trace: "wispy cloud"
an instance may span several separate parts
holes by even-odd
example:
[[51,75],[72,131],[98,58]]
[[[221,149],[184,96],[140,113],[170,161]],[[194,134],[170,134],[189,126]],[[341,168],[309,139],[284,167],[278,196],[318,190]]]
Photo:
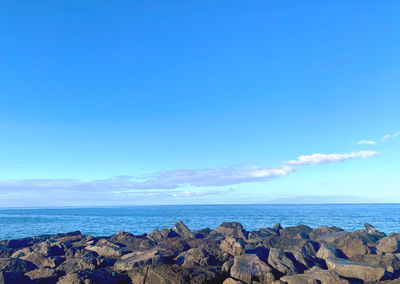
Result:
[[294,171],[294,169],[288,166],[268,167],[253,166],[251,167],[236,167],[235,166],[218,169],[184,169],[159,172],[153,176],[145,178],[140,178],[132,176],[121,176],[105,179],[89,181],[85,181],[74,179],[38,179],[16,180],[4,180],[0,181],[0,190],[9,190],[30,191],[50,189],[76,191],[92,191],[90,192],[141,190],[152,189],[173,189],[185,186],[193,186],[197,187],[204,186],[225,186],[250,182],[265,181],[274,178],[284,176]]
[[356,144],[361,145],[376,145],[377,143],[376,141],[368,140],[364,140],[360,141]]
[[[275,167],[240,165],[214,169],[182,169],[158,172],[150,176],[118,176],[106,179],[91,180],[87,181],[76,179],[36,179],[14,180],[0,180],[0,197],[10,198],[10,196],[15,198],[22,197],[26,199],[33,199],[45,195],[49,197],[70,200],[88,200],[95,196],[97,200],[104,199],[104,201],[125,198],[146,197],[150,198],[154,197],[177,198],[227,194],[233,190],[228,190],[223,187],[252,182],[262,182],[285,176],[299,169],[298,166],[339,162],[352,159],[366,158],[379,154],[374,151],[360,151],[341,154],[320,154],[304,155]],[[181,191],[186,187],[221,187],[221,189],[202,190],[189,190]]]
[[331,163],[338,162],[342,162],[346,160],[363,158],[363,159],[377,155],[379,153],[375,151],[359,151],[357,152],[346,153],[338,154],[340,153],[327,154],[323,154],[317,153],[310,155],[304,155],[300,156],[295,160],[285,162],[285,164],[290,165],[294,165],[298,166],[303,165],[311,165]]
[[398,132],[393,133],[395,134],[388,134],[384,136],[381,138],[381,142],[386,142],[390,139],[393,139],[399,136],[400,136],[400,131]]

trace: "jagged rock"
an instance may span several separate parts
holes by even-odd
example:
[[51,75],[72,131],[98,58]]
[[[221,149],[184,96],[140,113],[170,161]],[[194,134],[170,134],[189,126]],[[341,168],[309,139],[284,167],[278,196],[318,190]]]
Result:
[[37,268],[35,265],[28,261],[20,259],[14,258],[0,258],[0,271],[18,272],[25,273],[29,271],[33,270]]
[[308,236],[305,238],[309,238],[308,235],[309,233],[313,231],[313,229],[307,226],[303,225],[299,225],[297,226],[287,227],[279,231],[281,237],[284,238],[295,238],[297,235],[302,233],[303,236]]
[[321,241],[329,244],[342,252],[347,258],[351,258],[357,255],[365,255],[371,253],[371,249],[366,245],[363,240],[356,235],[346,232],[342,232],[341,231],[327,235],[322,236],[318,239]]
[[323,243],[320,248],[316,254],[316,257],[323,259],[326,259],[330,257],[337,258],[339,257],[339,253],[338,252],[334,247],[328,244],[324,243]]
[[400,256],[397,256],[393,254],[389,254],[381,255],[370,254],[364,255],[360,255],[352,259],[353,261],[368,264],[376,267],[380,267],[385,268],[387,272],[391,274],[391,278],[396,278],[400,277]]
[[84,270],[94,270],[98,267],[97,260],[93,258],[78,258],[74,259],[67,259],[56,268],[57,271],[62,271],[66,273],[73,273]]
[[27,276],[32,280],[44,280],[40,282],[52,283],[55,283],[56,281],[60,276],[61,272],[54,269],[48,268],[39,268],[37,269],[36,269],[26,273],[24,274]]
[[135,267],[146,265],[160,265],[164,263],[164,259],[163,257],[158,250],[148,250],[150,251],[137,252],[133,252],[129,254],[122,256],[121,259],[114,263],[114,270],[119,271],[128,271],[134,268]]
[[263,241],[263,245],[267,248],[275,248],[288,251],[299,250],[303,251],[310,255],[315,255],[318,250],[320,245],[316,242],[311,240],[297,239],[293,238],[293,239],[282,238],[278,237],[274,237]]
[[377,245],[376,247],[379,253],[396,253],[400,252],[400,234],[392,234],[379,240]]
[[89,270],[85,270],[74,273],[64,275],[66,276],[61,277],[57,284],[111,284],[116,282],[115,279],[109,271],[104,270],[99,270],[93,271]]
[[109,258],[118,258],[122,256],[122,251],[113,247],[107,246],[103,246],[91,245],[84,248],[87,250],[95,252],[100,256],[103,256]]
[[161,265],[163,266],[151,267],[135,268],[129,272],[129,276],[132,284],[183,284],[190,283],[189,281],[190,277],[189,272],[182,268],[178,266],[174,265],[168,266],[170,265]]
[[194,234],[196,238],[204,238],[208,236],[210,234],[211,230],[211,229],[207,227],[208,228],[206,228],[199,230],[193,232],[193,234]]
[[258,281],[264,283],[268,283],[272,282],[275,278],[272,273],[272,269],[266,264],[260,260],[258,256],[253,254],[247,255],[235,256],[233,265],[230,270],[230,274],[233,278],[238,279],[246,283],[255,283],[251,281]]
[[225,284],[243,284],[243,282],[239,280],[236,280],[232,278],[228,278],[222,283]]
[[286,252],[283,251],[279,249],[271,248],[269,252],[268,260],[268,264],[272,266],[279,274],[280,275],[291,275],[295,274],[300,273],[300,271],[293,261]]
[[181,238],[179,237],[171,237],[173,238],[169,238],[163,239],[158,242],[159,246],[156,248],[162,251],[168,250],[171,253],[167,253],[173,257],[177,256],[179,254],[184,251],[188,250],[190,248],[187,242]]
[[342,279],[341,279],[335,271],[319,270],[315,270],[317,271],[314,271],[302,274],[287,276],[285,276],[280,279],[282,283],[289,284],[349,284],[348,280]]
[[243,228],[243,227],[240,223],[234,222],[224,222],[216,228],[213,232],[218,233],[224,236],[231,236],[235,238],[237,238],[246,239],[247,233]]
[[156,243],[166,238],[172,238],[178,236],[173,230],[168,228],[164,229],[161,230],[163,231],[159,231],[157,228],[152,231],[154,232],[149,233],[147,236],[150,240]]
[[192,248],[194,249],[190,249],[187,251],[183,252],[176,257],[176,262],[179,266],[186,267],[190,267],[203,266],[212,265],[216,263],[216,261],[208,252],[208,251],[203,248]]
[[117,244],[106,239],[100,239],[94,244],[97,246],[104,246],[111,247],[117,249],[121,247],[121,246]]
[[273,227],[272,229],[279,234],[280,230],[283,229],[281,225],[281,223],[276,223]]
[[60,243],[50,243],[49,241],[45,241],[43,242],[37,243],[31,247],[33,251],[43,255],[43,256],[48,257],[59,256],[64,255],[65,251],[64,249]]
[[185,224],[180,220],[174,224],[174,229],[175,233],[182,237],[182,238],[186,239],[195,238],[195,236]]
[[220,247],[220,249],[224,252],[226,252],[234,256],[242,255],[246,253],[243,243],[240,241],[238,241],[234,238],[230,236],[228,236],[221,242]]
[[25,255],[19,258],[28,261],[32,263],[38,267],[46,267],[53,268],[57,266],[65,260],[63,258],[58,256],[54,257],[47,257],[42,254],[36,252],[32,252],[30,253]]
[[0,284],[27,284],[32,283],[32,282],[29,277],[25,276],[22,272],[18,271],[0,271]]
[[386,237],[386,234],[382,232],[379,232],[375,227],[368,223],[366,223],[364,224],[365,230],[365,232],[370,235],[372,235],[378,237]]
[[13,249],[3,245],[0,245],[0,258],[6,258],[11,256],[13,252]]
[[124,249],[132,251],[141,250],[148,250],[154,248],[156,244],[145,236],[135,236],[127,232],[123,231],[113,235],[109,238],[111,240],[110,241],[123,246]]
[[327,258],[326,262],[328,269],[331,269],[338,273],[338,275],[342,277],[349,278],[359,279],[365,282],[370,282],[375,283],[383,279],[386,273],[385,269],[381,267],[377,267],[361,263],[354,262],[347,260],[335,258]]
[[257,231],[253,231],[249,232],[248,237],[249,240],[254,239],[262,239],[271,236],[277,236],[278,234],[275,230],[268,228],[262,228]]
[[333,233],[340,232],[340,231],[344,232],[343,229],[334,226],[330,227],[321,227],[317,228],[308,234],[311,240],[318,240],[319,237],[329,235]]
[[222,266],[221,270],[226,273],[229,273],[230,270],[233,265],[233,260],[229,260],[225,262],[224,262]]

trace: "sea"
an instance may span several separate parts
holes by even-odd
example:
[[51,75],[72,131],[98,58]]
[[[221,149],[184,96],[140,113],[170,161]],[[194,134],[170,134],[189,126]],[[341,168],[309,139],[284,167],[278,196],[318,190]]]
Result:
[[97,236],[108,236],[123,230],[136,235],[150,232],[157,228],[173,228],[174,223],[181,219],[191,230],[203,229],[207,227],[213,229],[223,222],[233,221],[239,222],[249,231],[265,227],[270,227],[279,222],[283,227],[303,224],[315,228],[322,226],[336,226],[351,231],[358,230],[364,228],[364,223],[371,223],[377,230],[387,233],[396,232],[400,233],[400,204],[304,204],[300,205],[290,204],[268,204],[264,205],[259,204],[255,205],[173,205],[151,206],[100,207],[80,208],[71,207],[55,208],[0,208],[0,240],[21,238],[46,234],[64,233],[78,230],[85,234]]

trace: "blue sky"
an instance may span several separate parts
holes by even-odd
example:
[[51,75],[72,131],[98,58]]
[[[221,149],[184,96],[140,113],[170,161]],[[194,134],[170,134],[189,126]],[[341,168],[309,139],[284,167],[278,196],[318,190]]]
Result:
[[398,1],[242,1],[86,1],[62,0],[21,1],[1,1],[0,9],[0,206],[54,206],[164,204],[303,202],[400,202],[400,135],[400,80],[400,23],[398,16],[400,5]]

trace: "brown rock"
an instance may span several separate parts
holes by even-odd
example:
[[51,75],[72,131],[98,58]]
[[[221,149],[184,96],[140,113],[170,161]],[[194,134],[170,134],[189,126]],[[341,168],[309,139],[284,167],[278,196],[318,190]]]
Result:
[[195,238],[194,234],[193,234],[187,226],[180,220],[174,224],[174,229],[175,233],[182,237],[182,238],[186,239]]
[[268,260],[268,264],[272,266],[280,275],[291,275],[295,274],[300,273],[300,270],[295,264],[288,254],[283,251],[279,249],[271,248],[269,252]]
[[234,222],[224,222],[216,228],[213,232],[221,234],[224,236],[231,236],[235,238],[247,239],[246,238],[247,233],[243,228],[243,227],[240,223]]
[[377,267],[361,263],[354,262],[347,260],[335,258],[329,258],[325,261],[329,269],[334,270],[340,277],[359,279],[363,281],[368,283],[370,282],[375,283],[379,281],[384,277],[386,273],[385,269],[381,267]]
[[164,263],[164,259],[162,255],[160,254],[158,250],[148,250],[150,251],[135,252],[122,256],[121,259],[114,263],[114,270],[119,271],[127,271],[131,270],[135,267],[146,265],[160,265]]
[[235,256],[242,255],[246,253],[243,243],[230,236],[226,236],[224,240],[221,242],[220,247],[221,251],[226,252],[233,256]]
[[376,247],[378,251],[378,252],[385,253],[396,253],[400,252],[400,234],[392,234],[379,240],[377,245]]
[[341,279],[335,271],[320,270],[316,270],[308,273],[288,276],[285,276],[280,279],[283,283],[288,284],[349,284],[348,280]]
[[272,271],[270,267],[259,259],[257,255],[251,254],[247,255],[235,256],[233,265],[230,270],[230,274],[233,278],[241,280],[246,283],[256,283],[254,281],[258,281],[263,283],[267,283],[272,282],[275,278],[272,273]]

